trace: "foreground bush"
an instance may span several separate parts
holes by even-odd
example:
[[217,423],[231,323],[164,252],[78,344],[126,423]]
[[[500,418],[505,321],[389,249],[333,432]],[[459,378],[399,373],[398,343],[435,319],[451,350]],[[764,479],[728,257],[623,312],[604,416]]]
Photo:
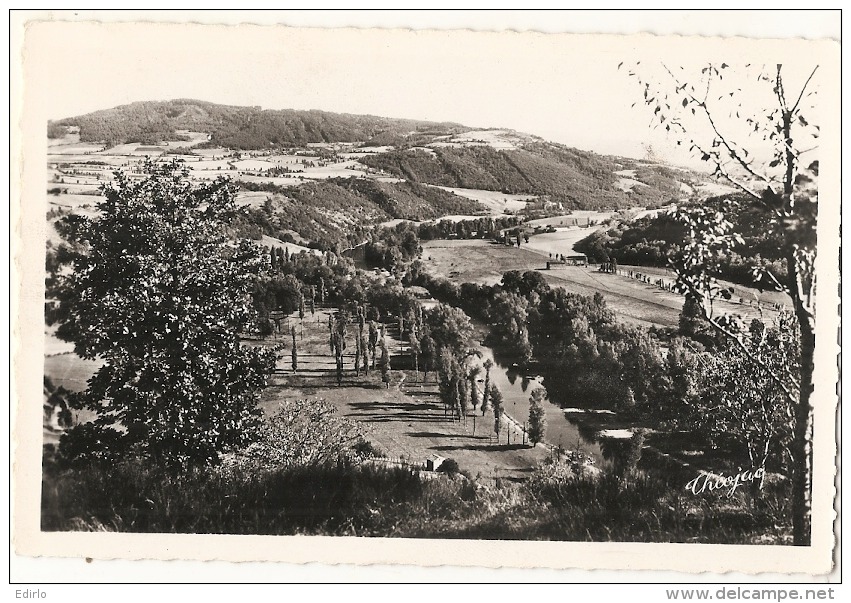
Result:
[[330,534],[371,532],[384,529],[381,512],[422,497],[425,485],[415,473],[404,469],[377,468],[367,465],[357,466],[342,461],[323,465],[291,467],[277,471],[249,473],[234,465],[175,474],[129,462],[112,467],[98,466],[64,471],[44,478],[42,498],[43,506],[42,530],[95,529],[140,532],[266,534],[322,533]]
[[470,479],[341,460],[315,465],[250,471],[240,462],[178,474],[133,463],[58,470],[48,465],[42,488],[42,529],[46,531],[95,530],[146,532],[251,534],[302,534],[455,538],[675,542],[786,543],[790,534],[786,486],[766,493],[761,511],[755,512],[737,500],[696,496],[654,477],[640,475],[629,478],[574,470],[569,463],[555,462],[541,467],[525,484],[482,482]]

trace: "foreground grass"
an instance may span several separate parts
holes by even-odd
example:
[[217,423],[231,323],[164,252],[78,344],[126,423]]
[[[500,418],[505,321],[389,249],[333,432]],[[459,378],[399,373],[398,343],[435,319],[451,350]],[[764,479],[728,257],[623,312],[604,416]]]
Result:
[[107,466],[45,471],[42,494],[42,529],[46,531],[89,530],[180,533],[347,535],[444,538],[727,543],[786,543],[788,535],[788,517],[783,492],[767,493],[767,501],[757,513],[736,501],[695,497],[672,489],[658,478],[641,477],[625,480],[611,475],[577,477],[562,465],[543,466],[524,485],[498,481],[480,483],[460,475],[426,475],[410,470],[339,461],[322,465],[267,471],[248,471],[236,465],[174,475],[133,462]]

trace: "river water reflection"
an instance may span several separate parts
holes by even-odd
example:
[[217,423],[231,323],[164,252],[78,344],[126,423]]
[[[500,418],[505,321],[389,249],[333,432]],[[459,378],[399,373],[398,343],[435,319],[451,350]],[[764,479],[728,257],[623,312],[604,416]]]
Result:
[[[504,359],[500,359],[490,347],[480,344],[477,347],[482,354],[482,363],[487,359],[493,360],[494,365],[491,371],[491,381],[498,386],[503,395],[506,413],[520,423],[528,422],[529,406],[529,399],[534,388],[545,384],[542,377],[528,377]],[[558,400],[551,400],[545,407],[547,423],[545,438],[547,442],[568,450],[580,450],[593,457],[596,465],[602,468],[609,465],[609,461],[605,458],[600,444],[594,440],[592,435],[584,436],[577,425],[569,421]]]

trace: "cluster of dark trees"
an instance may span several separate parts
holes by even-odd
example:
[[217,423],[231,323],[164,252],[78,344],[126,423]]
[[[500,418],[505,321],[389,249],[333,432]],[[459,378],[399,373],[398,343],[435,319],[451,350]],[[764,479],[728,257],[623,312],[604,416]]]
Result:
[[609,158],[548,142],[533,142],[511,150],[497,150],[489,146],[459,147],[436,147],[431,152],[420,149],[404,149],[364,157],[360,161],[368,166],[411,181],[444,186],[501,191],[507,193],[546,195],[551,201],[561,203],[564,209],[603,209],[633,206],[637,203],[653,207],[665,204],[676,198],[679,190],[679,181],[673,173],[660,171],[655,167],[646,167],[642,173],[652,174],[646,186],[640,187],[640,200],[618,188],[615,172],[623,166]]
[[360,244],[369,238],[372,228],[384,221],[399,219],[416,221],[433,219],[448,213],[473,213],[481,211],[481,206],[476,202],[433,187],[411,183],[384,183],[366,179],[348,178],[304,183],[296,187],[284,187],[269,183],[237,182],[242,189],[272,193],[264,205],[249,211],[235,220],[235,235],[258,239],[264,234],[286,241],[295,242],[290,232],[295,231],[309,242],[308,246],[318,249],[340,251]]
[[655,217],[648,217],[633,221],[620,221],[607,230],[600,230],[592,233],[574,246],[576,250],[588,256],[589,261],[602,264],[615,260],[621,264],[656,266],[663,266],[667,264],[668,253],[676,253],[682,243],[685,233],[683,226],[671,216],[667,214],[661,214]]
[[[764,372],[747,364],[747,356],[736,345],[713,329],[701,314],[696,302],[688,298],[676,333],[627,325],[617,321],[600,293],[590,297],[565,292],[563,288],[551,288],[537,271],[507,271],[499,285],[457,284],[412,269],[412,280],[429,289],[436,299],[459,307],[490,325],[489,343],[542,375],[551,397],[564,405],[608,409],[635,420],[690,433],[695,443],[725,451],[723,461],[738,466],[764,467],[784,473],[788,470],[790,433],[788,421],[789,403]],[[747,340],[764,352],[769,345],[775,361],[796,366],[797,332],[792,317],[783,315],[775,325],[753,320]]]
[[582,400],[582,405],[591,406],[625,408],[640,403],[652,403],[660,387],[655,383],[652,368],[661,364],[658,342],[650,333],[618,323],[600,294],[590,297],[567,293],[561,288],[551,288],[537,271],[508,271],[500,284],[492,286],[469,283],[457,285],[447,280],[434,278],[420,272],[418,284],[429,289],[438,300],[458,305],[490,325],[490,343],[514,357],[522,365],[534,365],[544,376],[550,394],[563,401]]
[[49,139],[55,139],[64,137],[67,134],[68,128],[55,122],[48,122],[47,133]]
[[[476,355],[471,353],[473,328],[469,317],[460,309],[442,304],[427,310],[408,288],[393,280],[379,282],[342,261],[329,266],[327,259],[303,253],[290,255],[277,249],[268,250],[271,269],[255,282],[252,297],[261,336],[283,331],[280,318],[273,318],[272,309],[288,314],[297,311],[302,319],[315,309],[316,303],[338,308],[329,319],[329,350],[336,359],[338,383],[347,370],[359,375],[377,369],[385,386],[390,384],[390,357],[385,338],[386,325],[398,325],[399,340],[407,341],[416,380],[428,380],[430,372],[436,376],[447,413],[460,420],[470,408],[476,409],[483,399],[473,383],[481,368],[474,369]],[[298,367],[298,342],[295,325],[291,325],[293,369]]]
[[339,303],[346,288],[347,274],[351,268],[342,260],[332,254],[317,255],[305,252],[290,254],[286,248],[280,247],[266,248],[266,256],[269,260],[268,269],[256,277],[251,291],[253,308],[256,312],[256,329],[258,334],[265,335],[282,331],[282,324],[271,317],[271,312],[280,312],[287,315],[299,310],[304,313],[305,305],[312,313],[319,307],[333,303]]
[[371,240],[364,247],[364,260],[370,265],[383,267],[389,270],[410,262],[419,256],[422,251],[416,231],[406,227],[407,223],[400,223],[397,228],[385,229]]
[[501,231],[514,227],[523,222],[524,218],[516,216],[503,216],[498,218],[486,217],[474,219],[456,220],[441,220],[419,224],[417,228],[417,233],[420,239],[424,240],[447,239],[453,238],[464,239],[479,238],[496,240],[500,235]]
[[[661,213],[654,217],[646,217],[630,222],[619,222],[609,229],[595,232],[576,244],[575,248],[589,257],[591,262],[602,263],[614,261],[624,265],[664,267],[669,265],[669,260],[676,260],[687,237],[686,227],[673,214]],[[770,216],[753,204],[741,202],[740,195],[736,195],[738,201],[733,211],[728,211],[726,218],[732,222],[734,231],[742,237],[741,242],[735,245],[720,259],[717,277],[747,285],[754,285],[754,272],[758,267],[767,268],[782,282],[786,275],[782,251],[772,236],[769,224]],[[710,209],[728,205],[729,196],[710,198],[700,204]]]

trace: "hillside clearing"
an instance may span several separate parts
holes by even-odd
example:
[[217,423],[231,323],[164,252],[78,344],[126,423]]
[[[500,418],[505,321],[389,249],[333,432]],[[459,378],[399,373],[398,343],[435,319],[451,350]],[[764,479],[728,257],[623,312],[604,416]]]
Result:
[[[504,272],[511,270],[535,270],[540,272],[551,286],[564,288],[568,293],[590,296],[600,292],[605,298],[608,306],[623,322],[650,327],[674,327],[678,325],[684,298],[676,293],[664,290],[654,284],[624,276],[600,273],[595,266],[568,266],[560,269],[546,270],[548,254],[530,245],[516,247],[501,245],[478,239],[469,240],[429,241],[423,244],[423,262],[428,273],[443,276],[456,283],[469,282],[492,285],[500,282]],[[748,320],[762,315],[764,319],[773,320],[777,313],[773,309],[723,301],[717,301],[716,310],[724,314],[737,314]],[[636,271],[651,275],[644,268],[635,267]],[[746,289],[734,286],[737,291]],[[734,302],[740,294],[735,293]]]

